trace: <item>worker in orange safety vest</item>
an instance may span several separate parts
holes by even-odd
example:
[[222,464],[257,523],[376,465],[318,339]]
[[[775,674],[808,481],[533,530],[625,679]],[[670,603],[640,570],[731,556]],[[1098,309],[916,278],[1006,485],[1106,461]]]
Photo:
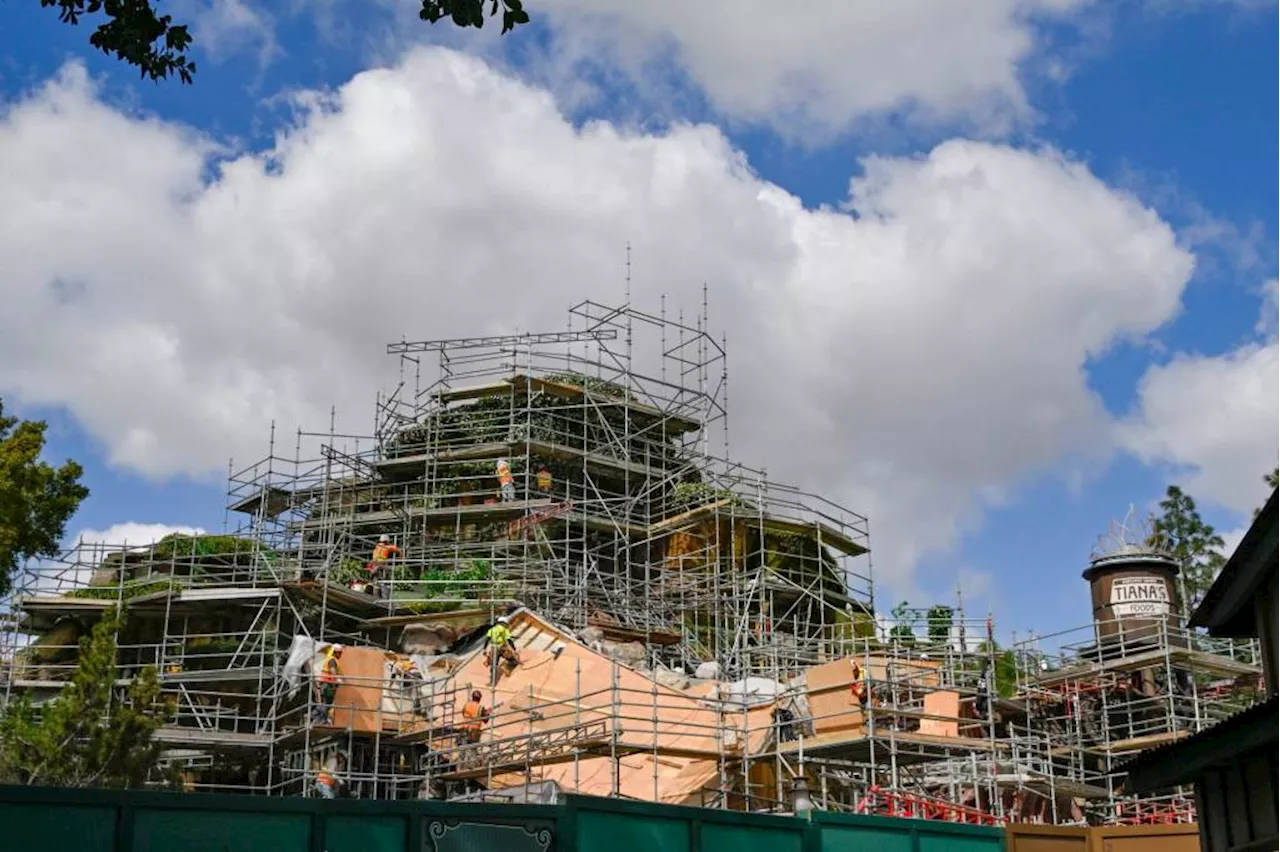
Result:
[[515,492],[514,479],[508,461],[504,458],[497,460],[496,469],[496,474],[499,481],[501,498],[502,502],[510,502],[515,500]]
[[374,582],[378,577],[380,571],[392,556],[400,553],[398,546],[391,542],[389,535],[381,534],[373,550],[371,559],[366,566],[368,577],[369,587],[368,591],[376,596],[377,592]]
[[473,690],[469,702],[465,704],[462,713],[464,722],[459,726],[467,743],[479,742],[484,722],[488,719],[488,712],[481,703],[482,699],[482,694],[480,690]]
[[315,789],[319,796],[326,799],[336,799],[336,789],[340,781],[340,773],[345,767],[345,757],[338,753],[325,761],[315,779]]

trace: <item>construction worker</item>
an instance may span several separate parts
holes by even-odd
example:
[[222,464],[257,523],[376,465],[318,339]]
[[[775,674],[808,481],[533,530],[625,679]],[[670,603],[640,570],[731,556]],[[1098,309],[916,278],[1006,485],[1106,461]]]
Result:
[[321,798],[330,799],[336,798],[337,787],[340,782],[340,774],[345,767],[345,757],[340,754],[334,754],[324,762],[315,779],[315,790]]
[[331,644],[327,648],[319,671],[316,676],[316,705],[313,709],[313,721],[319,724],[330,724],[332,715],[332,705],[338,688],[341,672],[339,663],[345,647],[340,644]]
[[514,668],[519,665],[519,656],[514,644],[509,624],[509,619],[505,616],[501,616],[486,634],[486,647],[485,658],[493,673],[492,680],[496,682],[500,668],[500,663],[504,659]]
[[985,664],[977,685],[977,693],[974,704],[974,713],[976,718],[983,719],[987,716],[990,706],[990,687],[991,665]]
[[460,728],[467,743],[474,743],[479,742],[484,723],[488,720],[489,712],[482,705],[482,694],[480,690],[472,690],[470,697],[470,701],[465,704],[462,711],[463,721]]
[[501,498],[502,502],[510,502],[515,500],[515,490],[514,479],[507,459],[502,458],[497,461],[496,468],[497,477],[499,481]]
[[540,464],[536,472],[536,485],[539,492],[545,495],[549,495],[553,486],[553,478],[551,473],[548,469],[545,464]]
[[852,678],[851,687],[851,696],[861,709],[865,710],[867,703],[867,687],[865,674],[859,662],[851,659]]

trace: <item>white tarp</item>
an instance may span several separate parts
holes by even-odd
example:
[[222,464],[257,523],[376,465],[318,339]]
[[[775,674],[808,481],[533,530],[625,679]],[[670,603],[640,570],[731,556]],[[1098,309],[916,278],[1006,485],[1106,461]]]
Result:
[[333,643],[325,642],[318,642],[306,636],[297,635],[293,637],[290,647],[289,654],[283,669],[283,677],[289,689],[288,696],[291,700],[296,694],[301,685],[303,669],[311,664],[316,656],[321,653]]

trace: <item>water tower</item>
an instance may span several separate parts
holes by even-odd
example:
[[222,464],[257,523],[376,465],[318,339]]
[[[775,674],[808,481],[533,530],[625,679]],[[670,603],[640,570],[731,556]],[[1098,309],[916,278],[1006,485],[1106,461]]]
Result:
[[1090,584],[1093,616],[1099,642],[1104,646],[1122,643],[1126,646],[1157,640],[1164,625],[1175,629],[1179,624],[1180,604],[1177,585],[1179,564],[1161,545],[1150,523],[1134,522],[1132,507],[1123,522],[1112,522],[1107,534],[1100,537],[1083,576]]

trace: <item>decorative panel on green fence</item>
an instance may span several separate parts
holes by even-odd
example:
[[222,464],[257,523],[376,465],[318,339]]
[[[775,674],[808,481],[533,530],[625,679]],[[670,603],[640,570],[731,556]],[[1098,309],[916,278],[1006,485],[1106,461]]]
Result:
[[703,822],[700,831],[700,852],[713,852],[717,850],[728,850],[732,852],[802,852],[804,834],[802,830],[773,829],[756,826],[741,826],[717,822]]
[[369,816],[329,816],[325,821],[325,852],[408,852],[408,821],[404,816],[385,817]]
[[552,852],[555,848],[555,826],[551,821],[535,820],[510,823],[437,817],[427,818],[423,838],[423,852],[541,852]]
[[612,813],[595,809],[577,811],[578,849],[582,852],[670,852],[691,852],[689,822],[684,819],[666,819],[654,816],[625,813]]
[[133,840],[131,852],[283,852],[310,852],[311,815],[303,813],[267,813],[247,811],[224,811],[175,808],[141,808],[134,811]]
[[26,803],[18,804],[0,803],[0,848],[46,852],[112,852],[115,846],[116,808],[72,805]]

